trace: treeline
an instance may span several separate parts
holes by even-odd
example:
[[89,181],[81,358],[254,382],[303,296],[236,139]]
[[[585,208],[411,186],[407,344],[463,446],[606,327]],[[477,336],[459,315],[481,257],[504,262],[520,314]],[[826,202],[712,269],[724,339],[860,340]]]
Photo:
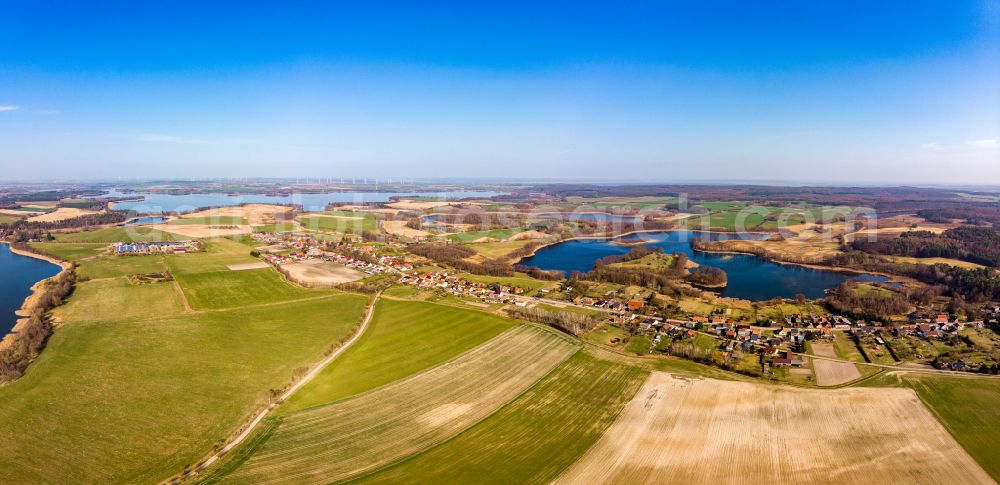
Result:
[[1000,234],[992,228],[986,227],[963,226],[945,231],[939,235],[926,231],[914,231],[903,233],[899,237],[883,238],[873,241],[862,239],[851,242],[851,248],[869,253],[914,257],[939,257],[963,260],[992,267],[1000,267]]
[[829,264],[855,269],[866,272],[895,274],[909,277],[930,285],[939,285],[945,288],[951,297],[960,296],[970,302],[1000,301],[1000,277],[994,269],[990,268],[967,269],[945,264],[926,265],[922,264],[896,263],[859,251],[854,251],[832,257]]
[[954,220],[961,220],[967,224],[980,225],[988,223],[993,225],[993,227],[1000,227],[1000,206],[994,205],[971,204],[948,207],[936,208],[929,208],[918,210],[916,214],[930,222],[941,223],[950,223]]
[[843,283],[830,294],[824,301],[829,308],[836,313],[847,314],[869,319],[886,319],[893,315],[908,313],[912,307],[909,300],[904,294],[892,291],[860,291],[856,282],[849,280]]
[[122,223],[134,214],[127,211],[111,211],[92,214],[87,214],[67,219],[56,221],[29,221],[24,219],[5,224],[0,224],[0,231],[7,232],[14,232],[20,230],[25,230],[29,231],[36,230],[41,231],[59,229],[81,228],[86,227]]
[[514,271],[524,273],[535,279],[553,281],[557,281],[563,279],[564,275],[562,271],[554,270],[544,270],[538,267],[518,264],[514,265]]
[[10,337],[10,345],[0,351],[0,383],[10,382],[22,376],[30,363],[41,352],[53,330],[52,324],[47,312],[59,305],[72,291],[76,278],[75,265],[55,277],[45,280],[40,284],[39,293],[36,298],[34,307],[30,309],[31,313],[27,318]]
[[59,202],[58,207],[74,208],[84,210],[93,210],[97,211],[105,209],[105,202],[101,200],[80,200],[82,201],[68,202]]
[[556,311],[552,312],[536,307],[533,308],[521,307],[516,306],[508,312],[515,318],[547,325],[558,329],[575,336],[581,336],[594,328],[600,323],[600,319],[594,316],[573,312]]
[[469,261],[465,259],[473,256],[477,253],[472,249],[460,244],[422,243],[409,246],[408,250],[415,255],[422,256],[439,263],[445,264],[461,271],[488,276],[514,276],[514,271],[512,266],[502,261],[492,260],[480,263]]

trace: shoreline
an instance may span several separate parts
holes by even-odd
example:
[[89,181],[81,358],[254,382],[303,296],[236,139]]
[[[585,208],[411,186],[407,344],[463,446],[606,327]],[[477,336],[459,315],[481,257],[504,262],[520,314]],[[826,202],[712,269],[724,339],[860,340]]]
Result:
[[[743,231],[745,232],[730,231],[694,230],[688,229],[643,229],[629,231],[618,235],[582,236],[575,236],[570,238],[557,240],[550,242],[544,242],[534,249],[528,254],[510,262],[510,264],[519,264],[525,259],[532,257],[540,250],[564,242],[579,240],[604,240],[611,241],[625,237],[639,234],[650,233],[663,233],[683,231],[716,234],[773,234],[768,232],[757,232]],[[637,246],[647,243],[641,241],[621,243],[622,245],[633,246]]]
[[777,264],[799,266],[811,269],[863,275],[872,275],[885,277],[890,280],[886,282],[893,282],[903,284],[911,283],[905,277],[885,273],[864,271],[853,268],[838,266],[827,266],[811,263],[801,263],[786,261],[764,257],[750,252],[743,252],[732,250],[709,250],[699,249],[692,251],[714,254],[726,254],[750,256],[761,258],[769,262]]
[[16,311],[15,315],[19,317],[11,329],[0,338],[0,349],[5,349],[12,343],[16,334],[20,331],[37,304],[39,293],[44,282],[62,275],[72,267],[71,263],[60,260],[53,257],[21,249],[15,247],[7,241],[0,241],[0,244],[7,245],[11,252],[18,255],[41,260],[57,265],[61,268],[57,274],[47,278],[35,282],[30,288],[31,292],[22,303],[21,308]]

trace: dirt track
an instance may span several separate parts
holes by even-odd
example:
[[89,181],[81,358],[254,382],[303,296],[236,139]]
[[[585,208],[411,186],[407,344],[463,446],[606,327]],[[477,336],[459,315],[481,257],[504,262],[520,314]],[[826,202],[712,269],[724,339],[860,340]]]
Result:
[[867,484],[995,483],[959,445],[909,389],[861,389],[811,390],[705,379],[689,380],[662,373],[654,373],[604,436],[556,482],[561,483],[661,483],[714,484],[718,483]]

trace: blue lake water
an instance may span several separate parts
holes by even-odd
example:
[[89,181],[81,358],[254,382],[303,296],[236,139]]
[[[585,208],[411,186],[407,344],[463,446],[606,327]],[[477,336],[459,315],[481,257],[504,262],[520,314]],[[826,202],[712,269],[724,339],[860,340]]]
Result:
[[[728,275],[728,286],[719,292],[724,296],[757,301],[780,297],[792,298],[800,294],[812,299],[825,297],[824,291],[836,287],[848,278],[860,281],[883,282],[889,280],[883,276],[850,274],[791,265],[777,264],[755,256],[696,252],[691,249],[689,243],[692,238],[701,237],[713,240],[766,237],[766,235],[740,235],[707,233],[695,231],[673,231],[671,232],[647,233],[626,237],[621,240],[631,242],[645,241],[644,245],[663,248],[666,253],[686,253],[694,263],[722,268]],[[616,244],[609,240],[571,240],[541,249],[533,256],[522,260],[522,264],[533,266],[548,270],[573,271],[590,271],[596,260],[604,256],[625,254],[635,247]]]
[[502,194],[498,192],[470,191],[397,193],[399,192],[361,192],[299,193],[282,196],[259,194],[228,195],[219,193],[175,195],[152,193],[124,193],[112,191],[97,197],[144,197],[143,201],[127,201],[114,203],[114,208],[121,210],[133,210],[137,212],[153,214],[165,212],[189,212],[202,207],[220,207],[233,206],[246,203],[295,204],[303,205],[305,211],[321,211],[331,202],[356,204],[389,201],[389,197],[426,197],[438,199],[457,199],[477,197],[487,198]]
[[151,224],[159,224],[165,222],[167,219],[164,217],[153,216],[155,217],[139,217],[131,220],[124,224],[124,226],[146,225]]
[[55,275],[59,273],[61,267],[43,260],[14,254],[6,244],[0,244],[0,336],[4,335],[9,332],[16,322],[18,318],[15,313],[31,293],[31,288],[36,282]]

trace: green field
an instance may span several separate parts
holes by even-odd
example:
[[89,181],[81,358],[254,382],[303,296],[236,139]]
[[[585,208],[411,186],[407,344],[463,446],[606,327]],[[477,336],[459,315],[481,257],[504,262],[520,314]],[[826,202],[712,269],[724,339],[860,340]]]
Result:
[[186,295],[191,306],[196,309],[210,309],[233,308],[249,305],[265,304],[316,297],[331,294],[329,290],[306,289],[298,287],[286,281],[272,268],[235,271],[230,270],[200,273],[175,272],[174,276]]
[[[130,318],[148,310],[125,309],[117,316],[114,307],[99,309],[104,296],[81,284],[81,294],[72,296],[61,314],[68,316],[92,313],[106,319],[89,321],[64,321],[25,376],[0,390],[0,435],[7,437],[0,448],[0,483],[149,483],[165,479],[203,456],[219,440],[229,435],[256,407],[267,400],[267,390],[288,383],[294,369],[319,360],[327,347],[344,336],[358,322],[366,301],[362,296],[342,295],[321,300],[224,312],[160,314],[150,319]],[[155,297],[147,294],[137,299],[125,299],[123,305],[145,305]],[[148,285],[155,292],[168,284]]]
[[[249,456],[237,449],[233,459],[242,463],[222,480],[233,483],[259,483],[273,481],[296,483],[332,483],[363,475],[405,459],[450,439],[479,422],[519,396],[576,352],[579,348],[563,336],[544,329],[521,325],[513,328],[446,363],[410,377],[342,401],[281,416],[277,426],[266,440],[256,446]],[[223,464],[221,471],[231,468]]]
[[298,230],[298,226],[293,223],[281,223],[277,224],[270,224],[259,226],[253,226],[252,230],[255,232],[276,233],[287,232],[292,232]]
[[202,240],[205,251],[196,253],[164,255],[169,269],[184,292],[191,306],[196,309],[212,309],[233,308],[248,305],[264,304],[318,297],[331,294],[331,290],[305,289],[289,283],[275,269],[267,268],[234,271],[229,269],[228,265],[255,263],[261,261],[249,255],[250,246],[228,238]]
[[381,386],[416,373],[446,361],[486,341],[512,326],[515,322],[478,311],[422,302],[389,300],[383,299],[377,305],[375,314],[367,331],[354,345],[298,392],[280,411],[284,413],[328,403]]
[[507,228],[503,229],[499,229],[451,234],[449,237],[454,240],[461,242],[471,242],[482,238],[507,239],[514,235],[525,231],[525,228]]
[[182,301],[173,284],[169,282],[150,284],[134,285],[124,277],[100,279],[78,283],[72,297],[73,303],[59,307],[54,311],[54,315],[62,321],[73,323],[99,321],[132,320],[154,319],[162,316],[179,314],[183,309]]
[[[103,244],[69,243],[42,243],[41,248],[79,262],[80,281],[66,303],[53,312],[59,325],[39,358],[30,365],[25,376],[0,390],[0,434],[13,438],[0,447],[0,483],[154,482],[167,478],[203,456],[269,398],[269,391],[289,383],[294,370],[318,361],[330,346],[344,337],[359,320],[366,302],[365,296],[298,289],[287,283],[273,270],[228,271],[225,265],[257,261],[249,255],[249,246],[227,239],[205,241],[203,253],[145,256],[92,256]],[[187,294],[196,310],[185,310],[183,296],[173,281],[133,285],[126,275],[162,272],[168,269],[189,285]],[[240,309],[204,312],[196,309],[230,307]],[[317,296],[309,301],[288,301]]]
[[109,246],[104,243],[82,243],[78,244],[68,243],[44,243],[37,242],[29,244],[43,253],[54,255],[61,259],[68,261],[80,261],[86,258],[90,258],[98,255],[105,251]]
[[516,273],[515,276],[509,277],[487,276],[464,273],[457,276],[463,279],[470,281],[488,284],[497,283],[512,287],[522,287],[528,293],[536,291],[541,288],[552,287],[558,286],[558,282],[546,281],[535,279],[523,273]]
[[378,232],[378,223],[375,213],[355,211],[327,211],[316,213],[306,213],[299,216],[298,220],[306,229],[315,231],[337,233],[343,233],[348,230],[358,234],[365,231]]
[[453,439],[397,465],[365,478],[363,482],[382,483],[548,483],[574,462],[597,440],[639,388],[648,372],[635,367],[598,359],[584,352],[578,352],[571,359],[524,394],[482,422]]
[[955,376],[939,376],[913,373],[904,375],[880,375],[862,385],[873,387],[911,387],[949,431],[956,440],[995,480],[1000,480],[1000,456],[996,452],[1000,446],[1000,380]]

